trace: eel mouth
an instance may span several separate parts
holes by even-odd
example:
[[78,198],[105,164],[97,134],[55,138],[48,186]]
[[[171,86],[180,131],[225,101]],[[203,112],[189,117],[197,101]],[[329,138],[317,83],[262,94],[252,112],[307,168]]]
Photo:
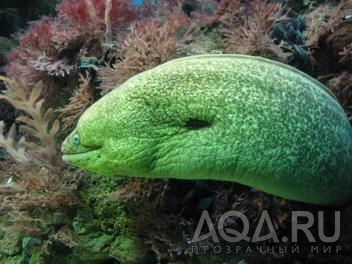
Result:
[[88,161],[94,159],[94,157],[99,156],[100,151],[101,153],[102,146],[98,146],[94,147],[85,147],[85,148],[75,152],[70,152],[62,151],[62,160],[68,163],[74,163]]

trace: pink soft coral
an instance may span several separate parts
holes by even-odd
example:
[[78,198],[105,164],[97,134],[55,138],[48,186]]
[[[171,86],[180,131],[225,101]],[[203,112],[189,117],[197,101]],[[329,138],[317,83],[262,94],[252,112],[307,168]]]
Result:
[[33,84],[39,81],[42,77],[37,71],[34,65],[30,65],[29,62],[35,60],[43,54],[50,56],[55,52],[51,45],[52,39],[54,32],[54,22],[52,19],[44,17],[41,21],[32,24],[28,30],[19,39],[20,44],[8,57],[9,62],[9,66],[7,68],[7,76],[25,80],[29,83]]

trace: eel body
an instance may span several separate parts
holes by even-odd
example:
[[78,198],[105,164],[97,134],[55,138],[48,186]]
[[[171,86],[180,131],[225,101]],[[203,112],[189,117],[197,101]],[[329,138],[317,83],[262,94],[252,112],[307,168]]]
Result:
[[316,204],[338,204],[348,202],[352,197],[352,128],[342,108],[326,87],[307,75],[289,66],[263,58],[238,55],[201,55],[173,60],[135,76],[93,104],[81,117],[76,128],[63,144],[62,149],[64,160],[73,165],[99,173],[154,178],[170,178],[196,180],[202,179],[237,182],[284,198]]

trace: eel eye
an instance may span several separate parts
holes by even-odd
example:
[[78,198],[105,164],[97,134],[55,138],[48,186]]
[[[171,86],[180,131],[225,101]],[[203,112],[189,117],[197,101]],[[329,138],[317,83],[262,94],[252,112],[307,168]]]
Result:
[[78,145],[80,143],[80,139],[78,134],[75,134],[72,138],[72,142],[73,144]]

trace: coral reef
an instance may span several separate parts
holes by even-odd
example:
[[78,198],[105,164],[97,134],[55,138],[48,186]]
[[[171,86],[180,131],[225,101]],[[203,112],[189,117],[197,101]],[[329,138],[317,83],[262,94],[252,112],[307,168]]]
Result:
[[[0,134],[0,263],[7,263],[247,263],[287,263],[283,255],[260,252],[253,254],[197,254],[192,251],[191,239],[203,210],[208,210],[214,223],[227,210],[237,210],[246,214],[255,229],[261,211],[267,210],[273,220],[274,228],[279,235],[290,235],[290,211],[295,210],[308,210],[317,215],[318,211],[331,212],[332,208],[323,208],[285,201],[235,184],[217,182],[131,179],[116,176],[110,177],[96,175],[69,167],[61,161],[59,147],[63,139],[73,128],[81,114],[92,103],[137,73],[150,69],[173,58],[202,53],[239,53],[263,56],[287,63],[304,71],[328,85],[352,120],[352,26],[350,1],[271,1],[207,0],[203,1],[173,0],[146,0],[138,7],[125,0],[63,0],[58,3],[56,16],[45,16],[18,35],[18,46],[7,53],[16,43],[7,38],[0,40],[1,64],[8,64],[0,71],[7,76],[1,78]],[[345,253],[335,256],[312,254],[304,250],[301,254],[289,256],[293,263],[308,263],[350,262],[351,258]],[[347,222],[340,246],[347,252],[352,245],[350,220],[352,216],[351,204],[340,209]],[[18,30],[19,23],[9,10],[0,13],[0,20],[13,21],[13,30]],[[236,228],[239,224],[234,218],[225,227]],[[199,246],[214,248],[214,244],[209,239]],[[302,250],[309,242],[302,242]],[[256,246],[267,246],[260,242]],[[328,219],[329,226],[334,219]],[[314,235],[318,232],[314,225]]]
[[309,37],[306,42],[310,52],[314,65],[314,75],[321,81],[327,84],[336,95],[351,118],[351,109],[352,101],[351,96],[352,92],[350,82],[352,68],[351,45],[352,20],[348,17],[351,14],[352,8],[350,1],[341,1],[338,5],[327,4],[319,6],[307,15],[307,28],[305,34]]
[[175,12],[168,15],[165,21],[159,21],[153,20],[136,22],[131,25],[129,32],[125,37],[117,54],[121,54],[123,56],[120,62],[117,63],[110,67],[103,68],[99,73],[99,77],[102,82],[99,89],[101,89],[103,94],[107,93],[126,80],[136,74],[156,66],[169,60],[175,58],[177,49],[180,45],[180,41],[177,35],[181,29],[187,27],[190,23],[189,19],[183,14],[179,12]]
[[78,88],[74,91],[72,96],[69,99],[69,103],[58,110],[62,113],[64,123],[66,127],[72,127],[76,122],[79,117],[87,107],[92,103],[93,97],[91,86],[91,78],[88,74],[85,76],[80,73],[80,84]]
[[348,112],[350,120],[352,120],[352,73],[350,72],[344,71],[339,75],[329,80],[329,86],[331,89],[335,94],[346,110]]
[[42,233],[48,223],[36,217],[41,214],[48,218],[50,214],[50,210],[57,209],[60,211],[75,205],[79,202],[72,193],[77,186],[74,179],[67,181],[62,170],[63,165],[60,158],[55,137],[60,127],[59,121],[53,118],[53,110],[50,108],[43,112],[43,105],[44,101],[39,97],[43,86],[39,83],[35,86],[29,95],[26,95],[26,90],[22,84],[5,78],[0,78],[6,83],[7,88],[0,98],[5,99],[18,109],[24,112],[15,119],[20,123],[19,128],[24,136],[17,138],[16,127],[15,123],[12,125],[7,135],[3,136],[4,130],[4,123],[0,123],[0,146],[6,150],[10,157],[6,157],[7,166],[3,168],[1,176],[2,180],[6,182],[1,188],[3,193],[6,193],[2,200],[2,213],[7,212],[7,217],[4,218],[9,225],[5,227],[10,230],[26,231],[30,234]]
[[271,36],[272,34],[273,26],[280,21],[284,21],[286,18],[286,12],[281,3],[268,3],[264,1],[255,1],[250,3],[246,9],[235,8],[240,12],[234,16],[230,16],[227,22],[222,16],[220,21],[225,25],[220,29],[225,38],[225,42],[227,45],[227,51],[231,53],[236,53],[252,55],[258,55],[278,60],[284,60],[286,55],[280,47],[280,43],[276,44]]

